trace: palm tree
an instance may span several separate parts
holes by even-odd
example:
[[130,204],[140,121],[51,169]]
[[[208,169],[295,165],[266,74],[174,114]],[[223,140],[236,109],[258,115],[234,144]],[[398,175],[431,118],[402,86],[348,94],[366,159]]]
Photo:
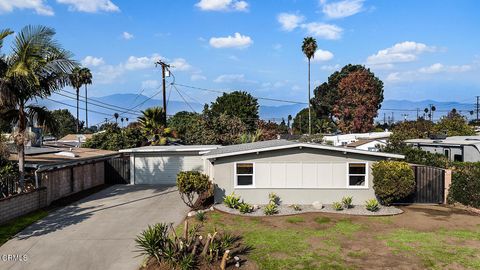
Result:
[[[55,32],[52,28],[41,26],[26,26],[15,36],[10,55],[0,57],[2,65],[0,77],[0,106],[5,117],[15,123],[17,127],[13,135],[18,151],[20,181],[20,189],[24,190],[25,143],[27,138],[26,132],[27,118],[34,119],[44,126],[49,118],[45,108],[27,104],[33,99],[48,97],[54,92],[61,89],[69,83],[69,75],[77,63],[71,59],[71,53],[65,50],[53,39]],[[1,40],[13,32],[4,29],[0,34]]]
[[119,114],[118,113],[114,113],[114,115],[113,115],[115,119],[117,124],[118,124],[118,120]]
[[83,80],[82,76],[81,69],[80,67],[75,67],[69,76],[70,83],[75,90],[76,90],[76,132],[78,135],[79,131],[79,91],[83,84]]
[[88,93],[87,86],[88,84],[92,84],[92,77],[93,77],[91,72],[90,69],[86,68],[82,68],[80,72],[81,74],[82,83],[85,87],[85,103],[86,119],[85,117],[86,124],[86,128],[89,128],[88,121]]
[[302,51],[307,58],[308,60],[308,102],[309,108],[308,106],[309,118],[309,135],[311,135],[311,103],[310,101],[311,97],[311,92],[310,87],[311,89],[310,82],[310,64],[311,60],[314,56],[314,52],[315,53],[317,49],[317,45],[316,40],[312,37],[305,37],[303,41],[302,47]]
[[151,107],[142,112],[142,116],[138,117],[140,127],[145,135],[149,140],[150,143],[154,145],[163,145],[168,143],[168,141],[172,139],[173,135],[172,130],[166,127],[166,121],[164,111],[162,107]]

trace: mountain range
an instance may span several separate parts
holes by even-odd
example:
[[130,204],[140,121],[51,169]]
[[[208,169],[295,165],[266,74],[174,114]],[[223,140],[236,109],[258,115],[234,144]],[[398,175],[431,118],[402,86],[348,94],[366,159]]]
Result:
[[[130,122],[137,118],[142,110],[155,106],[162,106],[162,100],[148,97],[143,95],[131,94],[115,94],[106,96],[89,98],[89,125],[96,125],[104,122],[106,118],[111,121],[115,121],[112,115],[116,112],[120,114],[119,123],[121,118],[129,118]],[[436,108],[434,115],[435,120],[447,113],[454,108],[461,113],[469,117],[474,117],[469,113],[475,109],[475,104],[455,102],[442,102],[431,100],[414,101],[406,100],[385,100],[379,112],[378,120],[389,119],[393,115],[395,121],[405,119],[415,119],[418,111],[420,117],[424,114],[423,110],[433,104]],[[286,119],[290,115],[294,116],[306,105],[298,104],[288,104],[276,106],[260,106],[259,113],[262,119],[280,122],[282,118]],[[55,96],[49,99],[37,100],[38,104],[45,106],[51,110],[68,108],[74,116],[76,113],[75,99],[68,99],[63,96]],[[188,105],[182,101],[176,101],[170,100],[167,105],[167,111],[170,116],[180,111],[191,111],[202,112],[204,104],[190,103]],[[85,120],[84,101],[80,100],[80,119]]]

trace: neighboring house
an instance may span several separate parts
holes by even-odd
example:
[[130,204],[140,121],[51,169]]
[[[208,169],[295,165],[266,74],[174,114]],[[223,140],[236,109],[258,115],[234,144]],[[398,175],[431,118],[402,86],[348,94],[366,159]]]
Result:
[[454,136],[443,139],[412,139],[404,141],[408,144],[428,152],[441,154],[446,156],[449,160],[453,161],[476,162],[480,161],[480,136]]
[[212,145],[177,145],[173,146],[148,146],[122,150],[119,151],[130,155],[130,184],[164,184],[168,185],[175,184],[177,174],[181,171],[196,170],[203,171],[205,166],[205,161],[201,156],[200,152],[202,152],[218,148],[220,146]]
[[225,195],[234,192],[242,197],[246,202],[254,204],[263,204],[268,202],[268,193],[273,192],[279,195],[283,203],[309,204],[315,201],[330,203],[341,200],[343,196],[353,196],[354,203],[362,204],[367,200],[375,197],[370,166],[377,161],[387,159],[404,159],[401,155],[330,146],[312,143],[304,143],[282,140],[272,140],[259,142],[220,147],[216,146],[185,146],[161,147],[156,149],[147,147],[123,150],[121,152],[131,153],[132,183],[156,183],[160,184],[169,183],[173,184],[175,176],[180,170],[189,170],[194,169],[202,171],[210,176],[216,187],[215,194],[215,202],[221,202]]
[[351,148],[362,150],[378,152],[380,149],[384,148],[387,144],[385,141],[381,140],[360,139],[355,142],[346,145],[346,147]]
[[384,132],[359,133],[344,134],[332,135],[324,135],[323,140],[327,143],[329,143],[334,146],[346,146],[359,140],[375,140],[379,141],[384,142],[390,137],[391,133],[391,132],[386,131]]
[[93,138],[93,134],[68,134],[62,138],[55,141],[45,141],[45,144],[52,145],[50,146],[69,147],[81,147],[83,143],[85,143],[87,139]]

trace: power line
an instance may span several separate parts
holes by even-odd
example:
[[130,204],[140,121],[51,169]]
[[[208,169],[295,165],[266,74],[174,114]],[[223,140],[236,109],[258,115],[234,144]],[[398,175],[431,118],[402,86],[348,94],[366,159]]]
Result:
[[194,113],[196,113],[195,109],[191,106],[189,102],[185,99],[181,93],[174,84],[173,86],[177,92],[183,100],[190,108]]
[[[94,99],[90,97],[88,100],[89,102],[93,102],[99,104],[100,104],[114,108],[117,110],[119,109],[124,110],[125,108],[120,106],[109,103]],[[74,99],[76,99],[76,93],[72,93],[68,91],[64,90],[61,90],[61,91],[70,95],[73,96]],[[81,99],[83,101],[87,98],[79,94],[79,99]],[[61,93],[57,93],[55,94],[59,94]],[[70,96],[69,98],[71,98]],[[137,112],[139,112],[138,110]],[[143,90],[142,91],[143,93]]]
[[[51,101],[54,102],[64,105],[69,107],[76,108],[76,106],[72,105],[56,100],[52,99],[47,97],[46,99]],[[93,110],[88,110],[94,113],[105,115],[111,116],[110,115],[106,113]],[[84,108],[80,108],[78,109],[85,110]]]

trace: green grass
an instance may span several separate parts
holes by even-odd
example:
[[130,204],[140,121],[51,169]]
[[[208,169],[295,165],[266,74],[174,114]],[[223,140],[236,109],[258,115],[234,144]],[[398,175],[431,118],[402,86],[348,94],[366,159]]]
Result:
[[399,229],[387,235],[378,237],[387,241],[387,246],[391,247],[395,253],[400,253],[407,256],[415,255],[422,260],[424,268],[435,269],[444,269],[449,267],[449,265],[458,264],[468,269],[480,269],[480,249],[461,244],[465,240],[480,240],[480,231],[452,230],[441,230],[434,232],[420,232],[403,229]]
[[34,212],[20,217],[0,226],[0,245],[2,245],[18,233],[33,223],[42,218],[48,215],[48,212],[43,210],[39,210]]
[[317,223],[320,224],[325,224],[330,222],[331,220],[330,218],[326,217],[317,217],[313,220]]
[[297,223],[301,223],[305,222],[305,219],[303,217],[295,216],[291,216],[293,217],[288,217],[286,220],[287,222],[295,224]]

